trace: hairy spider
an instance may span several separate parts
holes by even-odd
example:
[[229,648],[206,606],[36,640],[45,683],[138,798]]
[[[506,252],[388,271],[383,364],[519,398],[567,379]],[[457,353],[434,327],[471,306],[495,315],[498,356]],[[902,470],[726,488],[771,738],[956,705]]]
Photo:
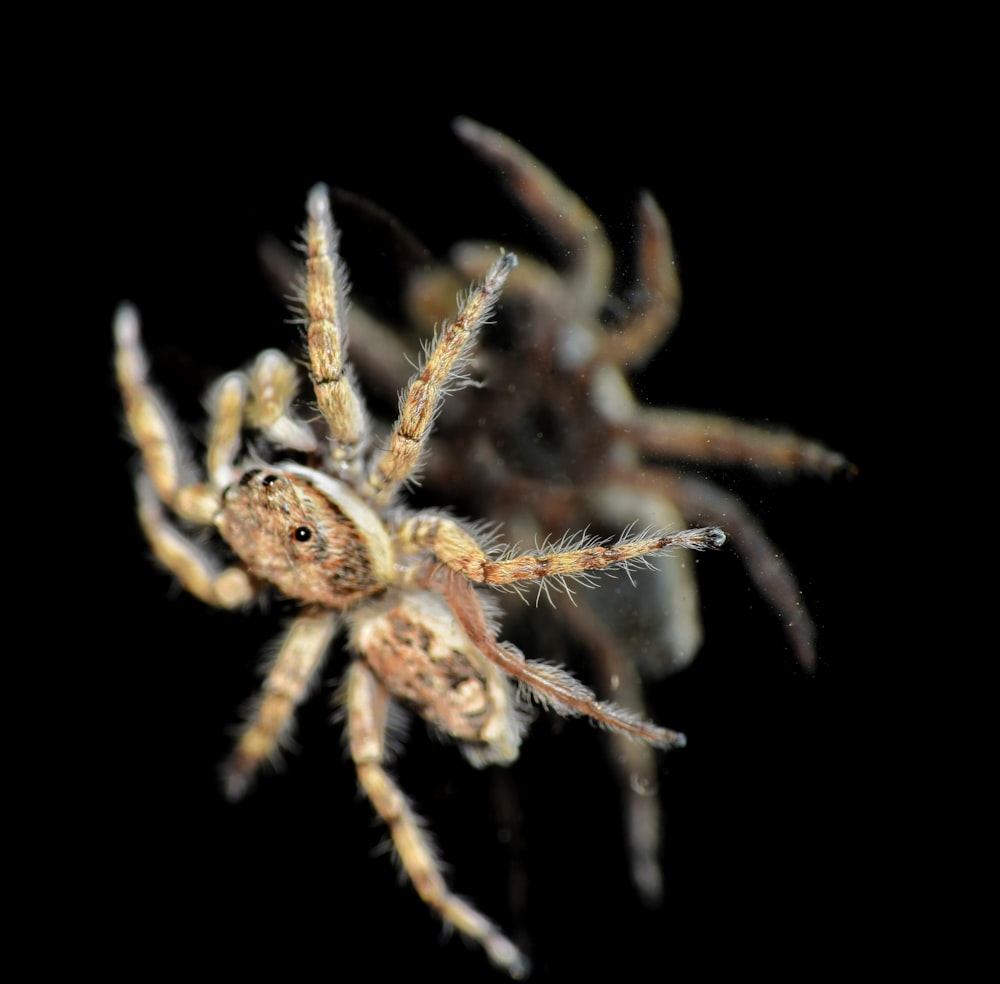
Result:
[[[641,369],[671,336],[680,312],[681,292],[668,222],[651,194],[640,194],[633,286],[623,298],[614,294],[615,260],[606,231],[592,211],[547,168],[511,139],[467,118],[455,122],[456,134],[494,168],[561,258],[559,269],[522,251],[505,292],[503,329],[486,338],[476,355],[475,372],[487,385],[465,389],[443,408],[422,482],[425,489],[475,516],[498,522],[516,541],[539,542],[579,527],[607,535],[637,518],[663,528],[699,522],[723,524],[750,577],[778,615],[800,665],[813,669],[815,630],[794,575],[753,514],[736,496],[682,466],[745,466],[766,474],[812,473],[827,476],[854,469],[843,455],[794,433],[703,412],[645,406],[633,394],[627,375]],[[675,553],[631,584],[622,580],[558,606],[555,616],[592,659],[599,690],[640,714],[644,708],[640,675],[661,676],[687,665],[701,646],[702,630],[693,564]],[[655,903],[663,896],[659,854],[661,831],[656,762],[650,748],[610,733],[611,755],[621,785],[633,880],[646,902]],[[420,260],[407,283],[407,310],[418,337],[432,330],[463,283],[484,276],[498,247],[488,242],[461,242],[452,249],[449,264],[426,263],[423,247],[413,249]],[[412,339],[355,307],[351,312],[354,360],[375,391],[389,395],[405,382]],[[279,284],[289,277],[282,255],[272,248],[264,256]]]
[[[224,768],[225,791],[230,798],[242,797],[263,763],[274,758],[290,733],[294,711],[311,689],[337,632],[343,629],[352,655],[339,693],[346,715],[347,744],[363,791],[387,825],[400,862],[423,901],[448,924],[483,946],[491,960],[517,978],[527,973],[528,959],[498,927],[448,889],[429,838],[407,800],[386,770],[387,740],[394,705],[405,706],[454,743],[475,767],[514,761],[529,719],[529,698],[566,716],[585,716],[613,732],[664,750],[684,744],[684,737],[596,696],[559,666],[527,660],[512,644],[499,641],[496,609],[484,588],[563,587],[569,579],[590,583],[594,571],[647,563],[646,557],[679,547],[698,550],[721,546],[726,536],[717,526],[673,532],[658,529],[606,539],[580,534],[529,554],[501,547],[478,526],[463,523],[444,511],[407,509],[400,494],[417,473],[443,398],[463,385],[475,342],[517,261],[503,250],[437,335],[401,396],[399,415],[383,447],[373,440],[369,418],[346,356],[346,277],[325,186],[316,186],[307,198],[306,273],[300,298],[318,421],[308,425],[295,411],[297,372],[293,362],[276,350],[264,351],[246,370],[226,374],[210,390],[204,477],[197,474],[172,411],[151,384],[136,309],[122,304],[115,318],[116,370],[129,428],[142,456],[136,487],[140,524],[157,559],[194,595],[208,604],[236,610],[273,589],[300,604],[266,676],[261,697]],[[213,528],[235,557],[226,566],[186,528]]]

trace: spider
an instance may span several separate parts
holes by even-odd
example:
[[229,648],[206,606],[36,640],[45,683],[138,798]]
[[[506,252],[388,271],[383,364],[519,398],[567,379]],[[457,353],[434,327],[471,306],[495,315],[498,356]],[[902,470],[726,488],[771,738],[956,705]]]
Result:
[[[753,582],[779,616],[799,664],[810,671],[815,665],[814,627],[794,575],[752,512],[734,495],[682,465],[745,466],[770,474],[812,473],[825,476],[855,471],[844,455],[796,434],[698,411],[644,406],[633,394],[627,375],[641,369],[670,337],[679,317],[681,294],[669,226],[657,202],[646,192],[639,196],[635,284],[623,298],[614,294],[615,260],[606,231],[593,212],[544,165],[508,136],[468,118],[455,121],[456,135],[502,175],[503,182],[562,259],[559,269],[523,252],[505,293],[504,330],[487,338],[476,355],[475,370],[487,385],[464,389],[443,409],[421,484],[474,515],[500,523],[517,541],[538,542],[578,527],[609,533],[638,516],[664,527],[704,521],[724,525]],[[699,650],[703,637],[694,569],[681,553],[666,557],[634,585],[622,580],[597,592],[581,592],[554,614],[591,658],[601,691],[640,714],[644,705],[640,675],[661,676],[685,667]],[[633,882],[647,903],[658,904],[663,893],[659,854],[661,829],[656,760],[650,748],[610,733],[611,759],[620,779]],[[406,285],[406,309],[419,338],[442,318],[461,283],[483,276],[498,248],[493,243],[461,242],[452,248],[449,262],[426,262],[427,251],[417,243],[409,248],[418,259]],[[374,390],[388,396],[405,382],[411,339],[357,307],[351,310],[355,361]],[[289,278],[287,261],[272,245],[264,259],[279,285]],[[411,235],[389,219],[405,246]],[[517,616],[517,607],[507,606],[507,620]]]
[[[564,587],[574,580],[590,583],[596,570],[625,569],[676,548],[703,550],[724,544],[722,529],[650,530],[601,540],[583,533],[527,554],[502,546],[484,526],[458,520],[445,511],[408,509],[403,493],[419,472],[436,417],[446,396],[464,386],[474,345],[517,261],[513,253],[502,251],[437,334],[401,397],[399,415],[384,445],[374,441],[369,416],[346,355],[347,278],[327,190],[320,184],[308,196],[301,309],[318,420],[309,424],[296,413],[297,366],[277,350],[264,351],[244,370],[223,375],[210,389],[204,476],[197,473],[174,414],[152,384],[135,308],[124,303],[115,315],[115,364],[128,427],[141,455],[136,485],[139,522],[155,556],[188,592],[212,606],[238,610],[272,590],[300,604],[267,673],[260,698],[223,770],[225,795],[238,800],[289,738],[295,710],[314,685],[337,632],[344,631],[351,656],[339,692],[346,720],[347,744],[361,788],[388,829],[400,863],[421,898],[447,924],[482,946],[490,960],[516,978],[528,973],[528,958],[492,921],[450,891],[424,826],[385,767],[396,707],[407,708],[456,745],[473,766],[514,762],[530,718],[530,699],[565,716],[584,716],[611,731],[661,750],[683,746],[685,737],[598,697],[562,667],[526,659],[512,644],[499,640],[498,607],[486,592],[487,588]],[[232,555],[227,563],[196,536],[198,526],[216,532]]]

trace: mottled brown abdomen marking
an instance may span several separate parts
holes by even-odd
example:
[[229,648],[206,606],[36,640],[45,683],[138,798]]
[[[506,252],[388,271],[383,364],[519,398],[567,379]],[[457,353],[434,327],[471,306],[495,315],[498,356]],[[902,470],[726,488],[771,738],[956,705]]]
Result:
[[495,715],[507,711],[497,707],[490,691],[489,672],[483,660],[439,597],[428,593],[415,602],[412,596],[398,597],[376,616],[368,616],[355,629],[354,643],[376,675],[391,694],[411,707],[425,720],[458,740],[475,743],[487,741],[485,733]]

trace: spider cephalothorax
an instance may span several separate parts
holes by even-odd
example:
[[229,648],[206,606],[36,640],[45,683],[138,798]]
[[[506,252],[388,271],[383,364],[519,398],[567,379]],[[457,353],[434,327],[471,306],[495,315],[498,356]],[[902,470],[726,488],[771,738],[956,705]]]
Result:
[[[142,455],[137,487],[140,523],[156,556],[190,592],[212,605],[237,609],[272,588],[301,604],[269,668],[261,696],[225,768],[225,789],[232,799],[242,796],[262,764],[276,755],[339,630],[345,627],[351,656],[342,688],[348,743],[361,787],[388,826],[402,865],[422,898],[443,920],[482,945],[495,963],[517,977],[527,972],[527,959],[501,931],[469,904],[450,892],[424,829],[385,768],[387,719],[394,702],[410,709],[448,738],[477,766],[515,760],[528,719],[528,698],[568,716],[586,716],[607,729],[657,748],[678,747],[684,737],[601,700],[562,668],[527,659],[512,645],[498,641],[499,625],[485,588],[588,580],[592,571],[626,566],[672,548],[703,549],[721,546],[726,536],[716,527],[670,532],[655,530],[603,540],[582,536],[551,549],[525,554],[494,548],[479,532],[443,511],[409,511],[401,501],[401,490],[419,466],[442,398],[461,384],[472,346],[517,261],[502,250],[450,322],[439,330],[419,370],[404,389],[399,417],[381,449],[371,439],[369,418],[346,359],[346,283],[326,189],[319,185],[309,196],[302,302],[314,399],[323,423],[323,441],[295,415],[295,366],[276,350],[263,353],[246,370],[227,374],[210,391],[205,479],[191,474],[182,431],[150,383],[135,310],[124,304],[116,315],[116,367],[129,429]],[[227,568],[181,527],[214,527],[236,557]]]
[[284,472],[256,468],[250,469],[224,491],[215,523],[217,530],[254,575],[269,582],[289,597],[342,611],[381,591],[390,574],[391,546],[375,515],[342,483],[326,480],[321,474],[288,466]]

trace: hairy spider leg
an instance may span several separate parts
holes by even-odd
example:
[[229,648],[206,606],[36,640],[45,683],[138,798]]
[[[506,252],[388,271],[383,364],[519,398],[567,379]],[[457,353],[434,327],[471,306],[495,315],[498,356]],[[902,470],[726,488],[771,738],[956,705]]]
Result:
[[260,694],[252,709],[235,749],[223,769],[224,790],[228,799],[237,800],[244,795],[261,765],[267,761],[275,763],[281,745],[290,736],[296,709],[312,691],[338,626],[338,613],[318,608],[305,611],[295,618],[281,642],[266,675]]
[[501,252],[486,274],[481,284],[469,293],[457,316],[439,331],[429,354],[409,383],[401,399],[400,414],[393,428],[387,450],[377,457],[369,473],[367,487],[374,502],[379,505],[387,504],[401,484],[414,475],[426,446],[435,419],[445,396],[466,382],[465,370],[471,349],[481,328],[489,319],[503,287],[518,260],[514,254]]
[[[193,468],[182,432],[172,413],[149,381],[148,360],[141,342],[138,314],[133,306],[123,303],[116,313],[114,325],[116,373],[123,397],[127,424],[140,452],[145,468],[136,480],[139,523],[156,557],[181,583],[184,588],[207,604],[225,608],[237,608],[254,598],[255,588],[246,572],[239,566],[222,567],[212,555],[168,520],[164,504],[180,518],[199,525],[210,525],[219,507],[220,488],[212,484],[192,480]],[[225,377],[213,391],[210,407],[211,421],[207,455],[213,480],[226,479],[230,472],[242,415],[246,386],[241,373]]]
[[516,979],[526,977],[531,967],[528,958],[496,926],[472,906],[451,892],[444,879],[434,846],[405,796],[385,769],[386,749],[385,740],[387,716],[391,701],[388,693],[364,662],[354,661],[349,667],[346,686],[347,729],[349,746],[361,787],[378,815],[386,823],[399,860],[421,899],[441,916],[442,920],[482,946],[492,961]]
[[325,185],[317,184],[309,193],[307,204],[305,313],[307,324],[307,336],[313,386],[319,410],[329,426],[330,446],[329,451],[335,473],[349,480],[356,480],[361,473],[369,428],[367,411],[347,360],[347,304],[348,282],[347,272],[338,252],[340,233],[332,219],[328,190]]

